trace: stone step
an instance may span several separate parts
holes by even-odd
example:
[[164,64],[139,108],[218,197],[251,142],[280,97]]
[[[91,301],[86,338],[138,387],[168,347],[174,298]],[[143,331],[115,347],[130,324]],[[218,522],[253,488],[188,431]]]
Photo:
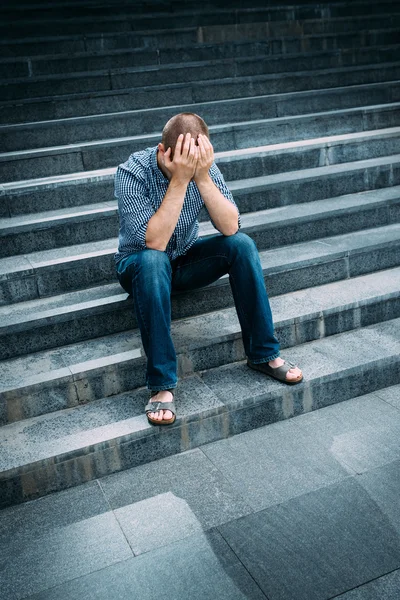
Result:
[[[35,71],[34,60],[49,55],[50,60],[60,55],[69,56],[77,53],[81,56],[96,53],[106,53],[120,50],[135,49],[138,55],[148,55],[149,59],[157,53],[161,64],[176,61],[184,47],[191,57],[191,47],[195,51],[216,46],[199,39],[199,31],[195,28],[177,28],[173,30],[138,32],[109,33],[33,38],[14,40],[0,40],[0,56],[12,62],[20,59],[16,57],[33,57],[28,67]],[[245,39],[241,41],[233,38],[228,42],[238,46],[246,42],[267,44],[272,54],[289,52],[314,51],[344,47],[373,46],[398,42],[398,31],[387,17],[377,25],[371,17],[355,18],[355,31],[351,30],[352,20],[347,21],[347,26],[345,31],[340,20],[340,32],[330,31],[313,34],[312,23],[320,29],[320,21],[307,21],[307,32],[300,36],[292,29],[285,32],[284,28],[288,29],[288,23],[274,23],[274,29],[280,26],[280,31],[269,31],[268,36],[264,30],[263,35],[258,32],[259,40],[255,42]],[[218,46],[222,46],[225,42],[217,42]],[[369,19],[367,28],[365,19]],[[303,27],[303,22],[299,26]]]
[[[311,120],[304,129],[311,132],[318,128],[319,120],[334,116],[339,133],[346,133],[353,122],[356,130],[381,128],[392,125],[388,115],[379,116],[386,111],[393,114],[397,104],[393,99],[400,100],[400,81],[388,82],[288,93],[220,101],[129,111],[80,117],[4,125],[0,126],[3,153],[13,151],[34,149],[38,153],[46,152],[46,147],[67,145],[73,147],[82,142],[118,143],[116,139],[144,139],[145,134],[150,139],[161,132],[166,122],[178,112],[196,112],[202,115],[208,124],[213,135],[218,132],[228,130],[231,125],[235,131],[244,131],[253,126],[252,121],[257,121],[264,134],[263,125],[271,124],[267,132],[271,142],[285,141],[278,132],[288,130],[293,137],[299,135],[298,128],[303,131],[302,136],[309,137],[302,128],[303,119]],[[242,147],[243,135],[234,134],[229,141],[230,147]],[[363,120],[355,117],[363,112]],[[257,135],[252,130],[251,140]],[[248,146],[258,145],[245,141]],[[330,126],[326,124],[327,134]],[[130,137],[125,136],[129,131]]]
[[163,29],[174,29],[178,21],[180,27],[205,27],[227,25],[237,26],[265,22],[275,22],[286,21],[292,24],[298,21],[308,20],[353,19],[353,15],[364,15],[366,11],[369,17],[391,16],[393,12],[393,1],[365,4],[360,2],[350,5],[346,2],[336,3],[330,3],[329,7],[319,4],[291,6],[274,6],[251,8],[240,8],[234,11],[230,8],[209,8],[205,10],[191,8],[171,14],[164,14],[160,12],[153,12],[149,14],[137,14],[134,7],[135,14],[110,14],[97,16],[97,12],[86,17],[55,18],[39,19],[35,17],[28,19],[18,19],[12,26],[5,20],[0,25],[0,33],[3,38],[29,37],[46,35],[49,30],[55,35],[104,32],[124,32]]
[[[384,105],[290,117],[216,126],[210,126],[210,134],[217,160],[221,165],[225,177],[232,180],[260,175],[266,172],[273,173],[289,170],[374,157],[399,152],[396,140],[400,123],[400,102]],[[103,140],[49,148],[0,153],[0,178],[5,182],[21,181],[21,175],[26,179],[34,179],[113,167],[125,161],[131,153],[157,144],[161,139],[161,132],[155,134]],[[279,163],[274,155],[280,151],[285,153],[285,160]],[[7,140],[11,140],[12,128],[8,128]],[[343,146],[343,152],[338,152],[339,146]],[[316,138],[319,132],[324,138]],[[384,141],[378,141],[381,135]],[[266,140],[271,145],[265,146]],[[4,214],[4,206],[0,213]]]
[[82,483],[86,481],[196,447],[202,444],[297,415],[399,383],[400,379],[400,319],[393,320],[306,343],[285,351],[285,357],[302,366],[305,382],[290,388],[248,368],[243,360],[209,370],[205,365],[200,366],[200,371],[179,381],[176,396],[178,415],[175,425],[161,430],[147,423],[143,410],[149,394],[145,388],[111,398],[104,398],[92,403],[7,425],[0,429],[1,447],[0,499],[3,507]]
[[[3,5],[0,9],[0,16],[4,22],[19,20],[58,20],[65,17],[77,19],[81,17],[92,17],[98,18],[110,15],[110,4],[100,3],[92,4],[65,4],[61,5],[37,4],[31,7],[8,7]],[[217,8],[226,10],[226,2],[203,2],[200,8],[197,3],[190,2],[125,3],[112,3],[112,16],[126,16],[145,17],[155,13],[161,13],[167,17],[177,13],[187,14],[187,12],[201,14],[206,10],[213,11]],[[375,1],[371,2],[353,2],[351,12],[346,2],[330,2],[330,12],[334,14],[337,10],[341,14],[363,14],[367,12],[371,14],[389,11],[393,7],[393,3],[379,3]],[[236,9],[236,11],[255,11],[273,15],[277,11],[288,10],[287,3],[292,9],[292,3],[279,1],[266,6],[266,2],[253,0],[249,3],[230,1],[230,9]],[[320,10],[316,13],[315,1],[306,3],[296,2],[297,6],[310,15],[319,14]],[[329,11],[325,10],[322,14],[325,18]]]
[[[317,36],[298,39],[294,38],[249,42],[231,42],[219,44],[197,44],[169,49],[129,48],[99,52],[86,52],[50,55],[4,58],[0,60],[0,73],[3,79],[26,78],[54,75],[63,75],[79,72],[89,72],[107,69],[111,70],[144,66],[159,66],[172,64],[232,58],[243,58],[255,55],[266,56],[302,54],[306,52],[347,51],[364,48],[367,41],[364,32],[356,33],[352,36],[342,34],[338,36]],[[394,29],[368,33],[368,47],[396,46],[398,42],[398,31]]]
[[[386,268],[398,265],[400,252],[399,223],[393,220],[399,213],[400,198],[393,196],[376,203],[372,195],[367,199],[362,195],[357,206],[356,198],[351,204],[344,196],[335,204],[324,201],[316,202],[312,209],[302,204],[300,210],[286,208],[282,211],[273,210],[255,214],[252,220],[255,224],[249,226],[245,217],[243,230],[255,240],[259,249],[266,245],[265,238],[275,250],[261,250],[260,254],[266,280],[271,296],[302,288],[306,280],[309,286],[313,276],[318,283],[322,273],[327,281],[349,276],[350,268],[353,275],[372,271],[377,268]],[[40,297],[34,300],[0,306],[0,360],[80,341],[137,327],[137,322],[130,303],[126,301],[127,295],[117,282],[101,286],[49,297]],[[207,289],[207,293],[174,294],[172,313],[173,318],[187,317],[232,305],[233,301],[226,276],[218,284]],[[283,244],[298,244],[299,260],[286,246],[281,250]],[[354,251],[352,236],[358,253],[349,267],[348,263],[348,251]],[[283,260],[284,278],[281,271],[276,272],[276,255]],[[211,229],[201,226],[201,235],[213,234]],[[112,265],[110,271],[110,281],[116,281],[115,271],[112,278]],[[372,221],[377,227],[376,231],[368,229]],[[341,236],[325,237],[341,231]],[[311,256],[310,261],[305,260],[308,251]],[[57,294],[58,290],[53,288],[52,293]],[[377,261],[380,257],[382,267]]]
[[[347,194],[394,186],[399,184],[399,155],[393,155],[387,157],[370,159],[296,171],[228,182],[241,211],[247,212],[291,204],[295,202],[307,202]],[[84,172],[38,179],[5,183],[0,188],[0,216],[6,219],[29,213],[28,220],[37,213],[105,203],[108,205],[114,202],[114,168],[88,172]],[[218,161],[224,170],[222,156]],[[253,150],[257,156],[259,147]],[[54,217],[61,216],[53,212]],[[298,147],[306,142],[299,142]],[[287,151],[288,157],[292,153]]]
[[[151,12],[157,9],[170,11],[188,9],[194,10],[199,7],[196,0],[157,0],[134,0],[135,6],[146,11]],[[56,10],[60,7],[77,7],[75,8],[88,7],[109,6],[110,2],[106,0],[53,0],[51,9]],[[2,10],[7,11],[11,9],[15,9],[23,11],[29,8],[48,8],[48,3],[43,0],[3,0],[2,5]],[[251,2],[244,0],[232,0],[231,6],[236,8],[266,6],[273,5],[277,5],[276,0],[251,0]],[[202,4],[202,8],[212,6],[224,7],[226,4],[225,0],[213,0],[211,4],[207,0]],[[132,0],[113,0],[112,5],[122,7],[132,4]],[[307,5],[315,3],[315,0],[297,0],[297,5]],[[279,6],[293,5],[293,0],[279,0]],[[376,0],[365,0],[362,5],[366,7],[370,4],[376,4]],[[336,0],[335,3],[339,3],[344,0]],[[356,0],[355,5],[361,0]],[[394,3],[399,1],[394,0]]]
[[398,5],[391,16],[383,14],[347,17],[296,21],[285,21],[269,22],[264,21],[220,26],[216,25],[200,26],[197,31],[197,40],[207,43],[221,43],[233,40],[237,41],[250,39],[255,40],[267,39],[270,37],[293,35],[299,38],[305,35],[316,34],[343,33],[350,30],[357,30],[384,29],[397,26],[398,22]]
[[[206,86],[203,81],[199,81],[115,90],[93,91],[89,93],[78,93],[47,97],[16,100],[0,102],[0,123],[34,120],[82,116],[87,115],[136,109],[163,107],[174,105],[195,104],[212,101],[287,93],[305,90],[321,90],[327,88],[343,87],[386,82],[394,82],[400,79],[400,62],[331,69],[279,73],[264,75],[208,80]],[[398,100],[397,96],[393,92],[392,101]],[[326,110],[325,106],[320,106],[319,110]],[[364,104],[361,98],[360,105]]]
[[400,45],[392,45],[387,47],[352,48],[341,50],[332,50],[315,53],[290,54],[283,56],[265,56],[265,54],[241,58],[225,58],[217,60],[199,61],[161,65],[131,66],[127,68],[103,68],[97,71],[52,75],[24,77],[13,79],[1,78],[0,91],[3,100],[13,100],[56,96],[94,91],[103,91],[138,88],[190,82],[199,80],[203,81],[246,77],[280,73],[286,73],[309,70],[316,70],[367,65],[388,64],[400,57]]
[[[6,360],[1,363],[2,381],[0,388],[0,424],[12,422],[80,404],[133,389],[145,385],[145,357],[138,328],[121,333],[107,333],[103,328],[103,335],[95,338]],[[272,297],[271,302],[277,334],[283,347],[287,347],[347,330],[399,317],[399,266],[393,269],[329,283]],[[200,369],[213,367],[245,358],[238,319],[231,299],[228,307],[213,307],[206,320],[201,314],[173,319],[171,329],[178,356],[179,376],[187,376]],[[228,287],[226,280],[203,289],[203,297],[208,289]],[[267,276],[267,290],[273,281]],[[129,309],[134,312],[131,300]],[[116,312],[108,318],[118,316]]]
[[[116,202],[111,202],[111,196],[109,202],[81,206],[77,210],[65,209],[21,217],[0,219],[0,235],[1,243],[0,256],[4,259],[3,264],[9,264],[13,256],[34,253],[33,260],[44,256],[43,252],[50,251],[53,261],[58,255],[58,260],[62,260],[64,253],[70,254],[72,250],[65,247],[79,244],[83,238],[87,242],[98,242],[103,246],[103,239],[110,248],[117,247],[117,240],[113,239],[118,234],[118,214]],[[364,209],[366,224],[372,213],[381,225],[395,222],[398,217],[399,192],[397,187],[380,190],[374,189],[372,194],[347,195],[343,198],[328,198],[317,201],[314,198],[306,208],[301,203],[307,203],[307,196],[297,194],[289,202],[278,194],[275,198],[271,197],[271,189],[265,188],[265,176],[230,181],[229,185],[234,194],[243,219],[242,225],[247,229],[254,222],[259,223],[262,233],[256,237],[260,244],[276,244],[275,237],[271,231],[265,232],[266,223],[271,223],[271,210],[279,215],[278,219],[290,219],[293,212],[297,221],[303,213],[311,220],[324,221],[323,211],[335,207],[339,209],[335,222],[331,220],[328,228],[347,227],[356,227]],[[277,163],[282,168],[293,166],[292,161],[299,157],[303,162],[308,154],[292,152],[285,153],[281,150],[265,152],[260,156],[249,157],[249,172],[259,169],[261,172],[267,169],[269,157],[271,164]],[[336,171],[337,178],[338,172],[334,165],[312,169],[303,164],[305,175],[309,177],[314,170],[314,185],[320,188],[324,175],[329,175]],[[362,165],[350,163],[353,186],[359,183],[355,180],[354,165],[359,167],[358,176],[362,175],[364,184],[365,163],[374,161],[360,161]],[[338,158],[347,158],[345,149],[330,147],[328,164],[333,161],[336,151]],[[351,210],[352,206],[360,212],[353,223],[341,211]],[[232,163],[228,162],[229,168],[241,172],[240,162],[233,160],[241,156],[230,156]],[[211,233],[216,233],[210,223],[204,223],[205,231],[209,228]],[[309,153],[316,152],[316,164],[321,147],[317,147]],[[302,227],[304,235],[311,235],[303,223]],[[345,185],[339,174],[338,188]],[[390,157],[384,157],[384,166],[387,167]],[[274,182],[274,175],[268,175],[269,181]],[[21,256],[19,263],[30,258]],[[394,164],[398,164],[399,156],[396,154]],[[199,220],[207,218],[204,211]],[[392,186],[396,183],[392,175]],[[280,184],[288,178],[282,177]],[[278,228],[286,226],[284,221]],[[244,167],[241,175],[246,175]],[[294,231],[290,230],[292,235],[297,235]],[[223,169],[223,157],[220,165]],[[303,172],[295,171],[301,176]],[[293,176],[288,181],[293,182]],[[274,222],[274,227],[279,226]]]
[[[83,205],[79,202],[77,207],[40,212],[36,205],[36,213],[25,215],[8,216],[8,210],[15,210],[17,200],[23,191],[32,199],[32,193],[39,189],[43,199],[46,193],[53,196],[53,208],[55,204],[54,191],[60,182],[58,177],[51,177],[40,180],[16,182],[3,185],[3,205],[0,213],[7,215],[0,220],[1,257],[55,247],[79,243],[80,236],[84,234],[85,239],[99,239],[115,235],[117,221],[116,204],[112,192],[115,168],[88,173],[88,181],[79,177],[79,173],[69,175],[69,186],[85,185],[94,179],[103,183],[104,194],[109,193],[108,199],[91,205]],[[387,129],[320,138],[299,142],[291,142],[216,153],[215,158],[226,180],[233,184],[240,212],[244,213],[256,210],[253,195],[249,198],[246,193],[250,179],[261,177],[267,172],[270,176],[281,173],[311,169],[319,167],[331,167],[339,164],[364,161],[366,157],[383,156],[390,161],[390,155],[400,154],[400,127]],[[94,229],[95,220],[105,220],[101,232]],[[86,230],[78,232],[73,229],[76,221]],[[204,211],[200,216],[200,220],[207,218]],[[59,231],[60,237],[57,243],[57,227]],[[64,183],[68,183],[68,178],[64,178]],[[266,208],[262,203],[259,207]],[[36,232],[39,236],[36,240]]]
[[[254,55],[271,55],[271,44],[265,41],[253,42],[230,42],[226,44],[196,44],[170,49],[132,48],[113,50],[106,52],[85,52],[54,55],[29,56],[22,58],[16,57],[0,59],[0,72],[4,78],[32,77],[48,75],[64,75],[68,73],[97,71],[104,69],[114,69],[144,66],[156,66],[186,62],[214,60],[219,60],[229,58],[241,58]],[[387,45],[395,44],[398,40],[390,33],[384,37],[388,40]]]

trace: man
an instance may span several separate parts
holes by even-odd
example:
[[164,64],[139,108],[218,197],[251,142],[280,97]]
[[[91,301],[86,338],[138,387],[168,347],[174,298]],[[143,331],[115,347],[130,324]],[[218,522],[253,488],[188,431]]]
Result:
[[[177,384],[176,354],[170,334],[172,290],[188,290],[206,286],[228,273],[249,366],[288,384],[298,384],[303,378],[301,370],[280,358],[279,343],[274,334],[272,316],[264,282],[262,269],[256,245],[248,235],[240,231],[240,214],[221,173],[215,163],[207,125],[199,116],[192,113],[181,113],[170,119],[165,126],[158,146],[134,153],[117,170],[115,181],[115,193],[119,203],[120,229],[118,251],[115,256],[118,279],[125,290],[133,296],[137,319],[147,360],[146,384],[151,392],[151,400],[145,409],[149,422],[161,425],[173,423],[176,417],[173,391]],[[213,225],[220,233],[204,239],[198,237],[198,212],[205,205]]]

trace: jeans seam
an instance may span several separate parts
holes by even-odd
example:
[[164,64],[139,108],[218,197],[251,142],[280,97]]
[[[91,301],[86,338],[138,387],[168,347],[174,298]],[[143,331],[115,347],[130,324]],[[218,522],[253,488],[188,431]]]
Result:
[[278,352],[266,358],[253,360],[249,357],[248,357],[250,362],[254,364],[259,364],[272,361],[279,357],[280,355],[279,350]]
[[151,391],[163,391],[171,389],[175,389],[177,386],[177,382],[176,382],[173,384],[162,387],[155,387],[147,388]]
[[249,324],[247,315],[240,301],[240,293],[238,293],[238,289],[234,277],[232,273],[229,273],[230,278],[231,278],[234,285],[235,290],[237,299],[238,300],[238,304],[243,315],[248,329],[250,330],[250,326]]
[[[140,302],[139,295],[135,293],[135,298],[134,302],[138,309],[147,335],[149,340],[149,346],[150,344],[150,333],[147,326],[146,321],[144,317]],[[134,275],[136,278],[136,267],[134,264]],[[135,289],[136,291],[136,287],[135,285]]]

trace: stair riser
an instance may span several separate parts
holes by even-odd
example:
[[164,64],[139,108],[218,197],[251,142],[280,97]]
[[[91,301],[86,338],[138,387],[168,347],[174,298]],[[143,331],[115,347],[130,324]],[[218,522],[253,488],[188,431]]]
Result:
[[[136,328],[138,327],[132,299],[118,300],[104,307],[88,309],[82,312],[72,310],[70,314],[66,314],[38,321],[30,326],[29,330],[16,326],[8,326],[0,337],[0,356],[1,360],[23,355]],[[292,266],[290,270],[277,273],[270,269],[264,269],[265,284],[270,297],[325,283],[346,279],[350,270],[353,276],[371,271],[371,264],[375,264],[375,270],[398,265],[400,258],[400,242],[379,248],[367,249],[349,259],[346,254],[312,264]],[[230,307],[234,304],[228,280],[225,278],[210,286],[188,293],[172,294],[172,318],[177,319],[190,317]],[[338,223],[336,229],[341,232],[346,228]],[[369,217],[373,219],[374,215],[365,215],[365,225]],[[279,231],[275,237],[279,242]],[[301,233],[297,232],[297,237],[301,237]],[[296,231],[292,235],[296,239]],[[291,237],[290,229],[287,236]],[[320,226],[313,225],[319,230]]]
[[[325,8],[310,6],[301,6],[302,2],[296,2],[295,14],[292,7],[285,9],[284,2],[279,2],[279,8],[273,6],[268,9],[262,1],[255,2],[251,2],[251,9],[260,8],[255,14],[257,19],[269,20],[299,18],[311,18],[343,16],[366,13],[371,14],[389,12],[393,6],[388,3],[368,3],[362,7],[360,3],[351,10],[348,5],[339,2]],[[4,23],[23,20],[24,21],[35,20],[39,23],[43,21],[57,21],[64,17],[78,19],[93,18],[93,6],[72,6],[39,7],[22,11],[17,9],[12,10],[3,8],[0,15]],[[154,20],[152,13],[164,13],[164,17],[168,22],[172,18],[171,13],[186,11],[189,3],[158,4],[157,6],[136,2],[133,4],[113,5],[113,17],[124,17],[137,20],[144,19],[148,23],[150,18]],[[193,4],[190,12],[200,15],[206,10],[213,12],[217,9],[226,9],[226,4],[222,3],[204,2],[201,6]],[[229,7],[238,9],[237,22],[251,21],[252,11],[245,11],[243,3],[231,2]],[[95,20],[109,16],[109,7],[96,4],[95,13]]]
[[[290,120],[279,124],[273,122],[233,127],[224,131],[209,132],[216,152],[253,147],[267,143],[272,144],[318,137],[371,130],[375,128],[396,127],[400,125],[400,105],[390,110],[385,110],[380,113],[366,113],[362,111],[317,119]],[[234,159],[217,159],[218,164],[224,175],[226,180],[230,181],[289,171],[367,159],[399,153],[400,147],[398,138],[378,140],[368,140],[313,149],[272,154],[262,157]],[[156,145],[162,139],[160,134],[141,138],[109,146],[105,145],[100,147],[88,146],[82,151],[66,151],[28,158],[24,155],[0,163],[0,180],[7,182],[81,172],[116,166],[126,160],[131,153]],[[4,207],[0,211],[6,213]]]
[[[387,165],[366,168],[362,166],[358,169],[352,169],[350,173],[343,172],[322,177],[315,177],[306,181],[286,182],[271,184],[266,188],[261,190],[252,190],[246,194],[246,190],[234,190],[234,196],[238,203],[241,212],[249,212],[291,204],[295,201],[306,202],[383,187],[388,187],[399,184],[399,168],[396,163],[389,160]],[[83,183],[76,181],[71,184],[53,184],[26,191],[22,189],[12,193],[5,193],[1,199],[0,208],[1,217],[16,216],[22,214],[97,203],[114,201],[114,177],[110,175],[100,181],[90,180]]]
[[159,70],[152,70],[118,73],[105,71],[95,74],[71,75],[67,78],[59,77],[52,79],[33,80],[29,78],[22,79],[15,83],[11,82],[0,85],[0,91],[3,101],[18,99],[23,99],[89,92],[94,91],[106,91],[137,88],[148,86],[187,83],[194,81],[204,81],[228,78],[269,75],[273,74],[309,71],[321,69],[332,69],[362,65],[374,65],[389,63],[399,57],[398,46],[379,49],[351,49],[341,52],[336,51],[326,54],[291,57],[280,57],[267,60],[261,59],[223,62],[215,61],[200,65],[187,65]]
[[[51,267],[38,268],[30,275],[1,282],[0,292],[1,296],[1,305],[49,296],[97,285],[107,284],[115,280],[115,269],[113,259],[111,255],[90,258],[73,263],[68,263],[68,268],[63,264],[57,264]],[[380,255],[381,265],[377,259],[374,269],[387,268],[399,265],[399,257],[392,247],[389,256]],[[372,271],[367,265],[362,264],[360,268],[354,267],[355,275]],[[318,238],[316,230],[314,239]]]
[[[153,103],[150,96],[139,102],[135,102],[135,94],[121,92],[112,94],[94,95],[88,99],[80,97],[54,100],[33,100],[19,104],[11,103],[0,104],[0,122],[4,124],[31,121],[48,121],[45,125],[36,125],[47,135],[63,144],[63,138],[59,139],[59,135],[67,135],[72,142],[88,139],[98,139],[100,127],[105,125],[108,137],[152,131],[160,130],[170,116],[182,110],[200,113],[210,125],[219,123],[303,114],[330,110],[399,101],[400,95],[395,73],[391,73],[389,77],[392,83],[365,81],[369,88],[359,87],[355,84],[345,90],[326,89],[322,86],[312,89],[310,82],[305,82],[303,89],[311,89],[313,93],[302,91],[301,81],[298,82],[298,90],[282,95],[269,89],[263,94],[248,90],[244,92],[244,98],[227,98],[217,104],[209,101],[212,94],[204,100],[196,99],[193,105],[195,94],[188,88],[182,89],[179,95],[172,89],[167,90],[170,102],[166,102],[165,95],[157,95],[160,104]],[[92,115],[97,120],[74,121],[57,124],[57,129],[50,120]],[[140,109],[140,120],[137,113],[120,117],[114,115],[97,117],[95,115]],[[32,145],[27,134],[27,147],[37,147],[37,141],[34,137]],[[126,128],[126,118],[137,123]],[[148,107],[155,106],[151,111],[142,110],[146,103]],[[47,141],[45,146],[55,142]],[[114,122],[116,130],[112,134]],[[52,129],[52,133],[48,134],[48,129]],[[342,80],[341,85],[347,84]]]
[[[163,49],[139,50],[129,49],[112,54],[90,54],[86,56],[66,57],[26,58],[0,63],[0,75],[5,78],[30,77],[93,71],[107,69],[128,68],[134,66],[154,65],[195,61],[219,60],[226,58],[241,58],[253,55],[275,56],[277,54],[294,54],[308,52],[317,52],[349,48],[365,48],[369,46],[378,46],[394,44],[398,43],[398,31],[386,30],[376,32],[345,34],[335,36],[302,38],[297,40],[292,38],[281,40],[260,41],[255,43],[245,42],[190,47],[179,49]],[[38,46],[37,53],[43,55],[43,51]],[[73,46],[71,53],[76,51]],[[28,56],[33,55],[31,50]]]
[[[177,15],[143,16],[128,16],[109,19],[105,17],[73,19],[18,21],[11,27],[8,22],[0,26],[0,33],[3,38],[31,37],[47,35],[50,30],[53,35],[78,34],[80,33],[144,31],[158,29],[172,29],[177,27]],[[179,15],[179,27],[183,28],[194,27],[201,27],[208,28],[213,26],[249,24],[253,25],[265,22],[287,22],[295,30],[295,22],[301,20],[320,20],[324,23],[331,19],[344,18],[353,18],[354,10],[352,6],[344,3],[342,5],[299,7],[264,9],[257,11],[249,10],[212,12],[200,14],[190,13]],[[368,5],[369,20],[373,21],[377,19],[385,21],[385,12],[391,13],[393,9],[392,3],[383,3],[379,5]],[[358,14],[362,16],[362,5],[358,6]]]
[[[194,61],[219,60],[229,58],[241,58],[254,55],[271,55],[271,45],[266,41],[262,42],[202,46],[190,47],[174,50],[140,49],[128,49],[124,52],[109,54],[88,54],[83,56],[52,58],[54,57],[17,59],[10,61],[0,62],[0,74],[5,78],[31,77],[72,73],[77,72],[88,72],[107,69],[115,69],[145,66],[153,66]],[[386,39],[388,44],[396,43],[394,36],[389,31]]]
[[[400,184],[400,170],[398,166],[394,169],[390,164],[380,168],[362,169],[350,172],[339,177],[333,175],[304,182],[287,182],[283,185],[271,186],[265,190],[236,193],[235,196],[239,209],[243,213],[288,205],[294,202],[309,202],[326,198]],[[29,271],[17,273],[10,279],[2,279],[0,287],[0,305],[32,299],[41,296],[46,296],[107,282],[114,279],[114,266],[111,253],[87,259],[91,264],[90,270],[80,261],[73,261],[39,268],[23,259]],[[256,227],[252,227],[249,233],[255,239],[260,250],[317,238],[323,233],[328,236],[370,227],[373,222],[376,226],[398,222],[398,203],[394,201],[386,206],[372,207],[361,207],[352,214],[331,216],[327,220],[324,215],[312,217],[308,223],[291,224],[276,225],[258,231]],[[118,236],[117,219],[115,215],[96,223],[96,219],[79,222],[69,229],[64,225],[47,230],[38,230],[36,235],[29,233],[25,235],[5,237],[2,246],[14,254],[24,252],[23,247],[27,248],[33,243],[42,250],[47,243],[54,248],[58,243],[62,248],[68,243],[81,243],[89,241],[91,236],[101,239]],[[200,220],[205,219],[203,210]]]
[[269,397],[259,396],[242,408],[234,411],[225,406],[207,418],[193,419],[179,423],[175,426],[167,429],[162,435],[156,430],[115,440],[112,444],[100,443],[91,446],[90,451],[71,453],[56,461],[49,459],[36,463],[34,468],[26,466],[23,472],[8,475],[4,474],[0,483],[1,508],[28,500],[70,487],[125,469],[131,468],[147,462],[194,448],[204,444],[294,416],[396,384],[400,381],[400,363],[398,356],[382,361],[376,360],[361,371],[355,368],[333,375],[328,378],[315,379],[298,388],[289,388],[282,386],[282,390]]
[[[354,110],[361,106],[388,104],[396,95],[400,98],[400,82],[393,82],[389,84],[355,88],[316,91],[311,94],[306,92],[291,95],[271,96],[215,103],[208,103],[130,112],[119,115],[94,116],[78,119],[54,121],[27,125],[6,125],[0,128],[3,152],[75,143],[108,138],[113,139],[126,136],[145,136],[152,132],[161,131],[169,118],[181,111],[198,113],[204,118],[210,127],[214,143],[215,127],[230,123],[234,124],[235,138],[239,148],[250,140],[243,135],[248,130],[254,139],[263,139],[266,133],[272,140],[283,141],[310,129],[312,136],[320,134],[320,126],[326,126],[328,131],[332,116],[337,123],[337,131],[347,132],[347,127],[362,127],[357,130],[381,128],[391,124],[390,117],[383,113],[397,113],[396,109],[373,108]],[[352,109],[352,114],[321,115],[320,119],[314,115],[306,116],[310,112],[332,111]],[[277,118],[282,120],[263,124],[241,126],[239,122],[244,121]],[[100,152],[95,147],[92,151],[85,149],[85,159],[91,161],[91,152]],[[257,138],[255,131],[258,126],[261,130],[260,138]],[[112,151],[111,147],[106,147],[107,152]],[[142,144],[142,137],[136,143]]]
[[[125,33],[83,36],[60,37],[56,42],[50,38],[44,38],[37,42],[27,41],[0,43],[0,54],[1,58],[32,57],[50,55],[50,61],[45,65],[43,61],[30,60],[31,73],[44,74],[69,71],[69,66],[75,66],[75,60],[52,60],[51,56],[84,52],[103,52],[127,49],[142,49],[141,53],[148,58],[141,58],[140,64],[152,64],[158,55],[161,64],[191,60],[202,50],[190,47],[198,43],[198,32],[194,29],[179,32],[163,31],[158,34],[129,32]],[[264,49],[267,44],[271,54],[293,53],[350,47],[362,47],[398,43],[398,29],[390,29],[391,23],[386,19],[386,29],[379,29],[372,24],[369,30],[329,33],[323,36],[304,35],[296,38],[291,35],[286,39],[265,36],[257,42],[236,42],[235,38],[231,42],[237,50],[236,56],[244,56],[240,47],[261,44]],[[29,64],[23,60],[22,74],[29,73]],[[225,52],[219,44],[214,47],[213,52]],[[184,59],[180,48],[186,44]],[[60,64],[60,70],[54,70],[56,63]],[[202,52],[211,52],[206,46]]]
[[286,36],[298,37],[321,34],[339,34],[353,31],[382,29],[396,27],[399,19],[397,13],[390,16],[380,15],[361,17],[354,17],[348,20],[344,19],[333,20],[329,19],[310,20],[301,22],[295,21],[266,22],[262,20],[246,24],[217,26],[219,25],[204,26],[199,29],[198,39],[206,43],[223,43],[231,41],[256,40],[268,39],[269,37]]

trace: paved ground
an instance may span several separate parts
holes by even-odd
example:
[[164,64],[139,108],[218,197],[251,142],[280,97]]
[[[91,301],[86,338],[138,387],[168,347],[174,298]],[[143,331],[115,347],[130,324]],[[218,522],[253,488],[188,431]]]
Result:
[[268,426],[127,471],[0,512],[0,598],[8,599],[62,600],[224,600],[255,599],[282,600],[400,600],[400,385]]

